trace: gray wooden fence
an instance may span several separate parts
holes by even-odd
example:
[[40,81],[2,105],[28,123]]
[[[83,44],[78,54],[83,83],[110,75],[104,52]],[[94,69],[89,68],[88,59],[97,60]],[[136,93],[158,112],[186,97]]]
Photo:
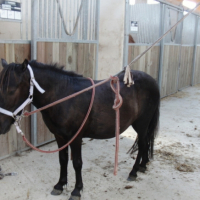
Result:
[[[0,19],[0,27],[2,23],[7,28],[11,22],[17,28],[15,31],[16,37],[13,39],[8,37],[4,38],[0,37],[0,58],[6,59],[8,63],[13,62],[22,63],[25,58],[29,59],[35,59],[41,62],[46,63],[59,62],[59,64],[64,65],[66,70],[72,70],[87,77],[96,78],[98,72],[97,59],[98,61],[99,31],[99,0],[59,0],[61,10],[59,12],[59,5],[56,0],[21,0],[21,5],[22,19],[20,20]],[[36,146],[38,146],[54,140],[53,134],[49,132],[42,119],[41,113],[22,120],[22,129],[29,141]],[[14,127],[12,127],[8,134],[0,135],[0,160],[8,156],[27,149],[27,147],[22,140],[21,136],[18,136]],[[64,25],[70,33],[73,30],[79,10],[80,14],[77,25],[75,29],[75,33],[71,36],[67,35],[64,29]],[[35,109],[34,107],[28,106],[26,110]],[[84,6],[80,9],[81,3]],[[61,15],[63,19],[63,23],[61,19]]]
[[[200,83],[199,72],[200,74],[200,67],[199,63],[200,55],[199,45],[200,41],[199,32],[199,16],[191,14],[181,23],[174,29],[159,43],[138,61],[131,66],[130,68],[144,71],[153,76],[158,82],[160,86],[161,97],[164,97],[174,93],[183,88]],[[125,34],[126,36],[125,40],[124,59],[124,66],[125,66],[154,42],[173,25],[184,16],[184,9],[161,3],[156,5],[152,4],[140,4],[130,5],[127,1],[126,24]],[[132,36],[132,43],[128,43],[128,37]],[[135,27],[131,26],[135,23]]]

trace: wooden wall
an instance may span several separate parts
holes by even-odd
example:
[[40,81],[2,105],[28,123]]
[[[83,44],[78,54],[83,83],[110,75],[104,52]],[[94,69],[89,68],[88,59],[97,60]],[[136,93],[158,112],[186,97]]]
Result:
[[60,65],[64,65],[66,70],[71,70],[83,75],[83,76],[88,77],[94,78],[96,62],[96,44],[91,44],[73,43],[69,43],[47,42],[38,42],[37,47],[37,59],[39,62],[48,63],[54,63],[56,62],[60,64]]
[[194,83],[195,84],[199,84],[200,82],[200,46],[197,46],[196,61],[196,65],[194,66],[196,66],[195,70]]
[[192,46],[182,46],[181,53],[180,72],[179,70],[179,89],[183,88],[190,85],[191,84],[192,74],[193,58],[193,53],[194,47]]
[[[64,43],[40,42],[37,45],[37,61],[45,63],[53,63],[57,62],[61,65],[64,65],[66,70],[71,70],[88,77],[94,78],[95,73],[96,59],[96,44],[86,44]],[[0,46],[0,58],[4,58],[8,63],[14,62],[18,63],[22,63],[26,57],[29,61],[31,58],[31,48],[30,44],[5,44],[1,43]],[[12,154],[16,152],[25,148],[26,146],[21,137],[17,135],[14,125],[11,129],[6,135],[0,135],[0,159],[4,157]],[[38,114],[37,123],[37,140],[38,144],[43,144],[41,143],[47,142],[53,139],[54,135],[50,133],[46,126],[44,124],[41,114]],[[30,142],[31,136],[31,117],[22,119],[22,129],[26,135],[26,136]],[[30,110],[30,105],[25,109]],[[2,68],[0,65],[0,71]]]
[[[143,71],[151,75],[154,79],[158,80],[159,59],[159,57],[160,47],[158,46],[156,46],[149,51],[134,64],[131,66],[130,67],[135,70],[138,70]],[[129,63],[135,58],[147,49],[150,46],[138,46],[132,45],[134,46],[129,46],[128,63]]]
[[[3,58],[9,63],[14,62],[22,63],[23,62],[25,58],[30,59],[30,44],[0,44],[0,59]],[[25,148],[26,146],[22,139],[22,138],[19,134],[18,136],[14,126],[12,126],[11,130],[7,134],[3,135],[0,135],[0,158],[11,154],[17,151],[19,151]],[[25,134],[28,139],[30,140],[30,118],[23,118],[22,121],[21,127]],[[2,70],[2,67],[0,63],[0,70]],[[25,109],[30,110],[30,106]]]
[[[74,71],[86,77],[89,77],[94,78],[96,62],[96,44],[87,44],[75,43],[71,43],[45,42],[38,42],[37,45],[37,60],[38,62],[47,63],[56,63],[56,62],[64,66],[66,70]],[[37,131],[38,135],[37,136],[37,140],[38,144],[45,143],[43,142],[51,140],[55,137],[54,136],[47,128],[44,124],[40,112],[37,116]]]
[[163,65],[162,74],[161,93],[161,97],[167,96],[177,91],[177,82],[178,72],[179,62],[180,50],[180,46],[174,45],[166,45],[164,46]]

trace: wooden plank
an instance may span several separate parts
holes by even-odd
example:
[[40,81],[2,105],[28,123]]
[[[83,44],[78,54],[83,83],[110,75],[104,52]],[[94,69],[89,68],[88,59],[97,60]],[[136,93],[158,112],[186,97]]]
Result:
[[45,64],[49,64],[53,62],[53,42],[45,42]]
[[162,78],[161,89],[161,97],[162,97],[166,96],[167,92],[167,79],[168,73],[169,59],[168,60],[169,56],[169,46],[165,45],[164,48],[163,64]]
[[[24,59],[25,58],[30,59],[30,44],[0,44],[0,57],[5,58],[8,63],[13,62],[22,63]],[[8,155],[16,151],[23,149],[25,146],[24,142],[22,140],[21,136],[17,135],[16,131],[14,126],[12,126],[10,132],[2,136],[1,137],[1,141],[2,143],[0,147],[0,153],[1,151],[0,157]],[[27,138],[30,139],[30,131],[25,131],[24,126],[26,126],[26,130],[29,129],[30,129],[30,119],[26,119],[26,125],[23,124],[24,122],[22,121],[22,128],[25,133]]]
[[[17,151],[17,134],[14,126],[12,126],[8,134],[8,144],[9,154],[13,153],[11,152]],[[5,54],[6,60],[8,63],[15,62],[15,53],[14,44],[5,44]]]
[[150,49],[150,52],[149,50],[145,56],[145,70],[144,71],[150,75],[151,75],[151,71],[150,71],[152,64],[152,58],[151,60],[152,55],[152,51]]
[[96,59],[96,44],[90,44],[89,49],[89,60],[88,64],[89,64],[88,66],[90,70],[90,74],[89,77],[93,78],[95,77],[95,73]]
[[40,144],[44,142],[45,140],[45,132],[44,129],[45,131],[45,126],[40,112],[39,114],[38,112],[37,117],[37,144]]
[[[143,71],[151,75],[153,78],[158,79],[159,60],[160,47],[158,46],[156,46],[144,55],[144,56],[131,66],[131,69]],[[129,46],[128,59],[128,61],[129,63],[140,54],[148,48],[148,46]]]
[[154,79],[158,80],[158,74],[159,64],[160,48],[159,46],[155,46],[151,51],[151,60],[152,64],[150,68],[150,74]]
[[72,70],[78,73],[77,62],[77,43],[72,43],[72,64],[73,62]]
[[5,44],[5,55],[7,63],[15,62],[15,57],[14,44]]
[[190,47],[190,55],[189,60],[188,75],[188,85],[191,85],[192,79],[192,74],[193,64],[193,60],[194,48],[192,47]]
[[46,45],[45,47],[45,42],[37,42],[37,61],[40,62],[45,63],[46,62],[45,57],[46,47],[45,49]]
[[[138,61],[138,68],[137,69],[141,71],[144,71],[144,73],[146,69],[144,68],[146,68],[145,65],[146,56],[141,57]],[[146,46],[139,46],[139,51],[138,55],[135,56],[138,56],[139,55],[146,50]]]
[[[0,157],[2,157],[10,154],[9,149],[8,134],[7,132],[5,135],[0,135]],[[5,44],[0,44],[0,58],[6,59]],[[1,63],[0,65],[0,72],[3,69]]]
[[90,71],[91,72],[89,65],[89,45],[91,44],[84,44],[84,70],[83,75],[86,77],[90,77],[91,75]]
[[8,134],[4,134],[6,135],[0,135],[0,158],[4,156],[9,155],[9,151],[8,138]]
[[9,154],[13,153],[13,152],[17,151],[17,147],[18,149],[17,144],[17,134],[16,129],[14,125],[12,125],[10,131],[6,134],[8,134],[8,142]]
[[15,58],[15,62],[17,63],[21,63],[25,60],[23,59],[27,59],[30,60],[31,58],[31,48],[30,44],[14,44]]
[[134,46],[129,46],[128,49],[128,63],[130,63],[133,59],[133,50]]
[[[31,117],[25,117],[27,118],[23,118],[21,121],[21,128],[26,137],[30,142],[31,140]],[[23,140],[21,136],[21,135],[18,134],[17,141],[17,147],[18,145],[17,149],[20,150],[25,149],[23,148],[28,147]],[[31,110],[31,106],[29,105],[25,107],[25,111],[26,110],[30,111]]]
[[177,88],[176,84],[177,76],[177,69],[178,65],[177,56],[177,50],[176,46],[174,46],[170,45],[169,47],[170,51],[169,49],[169,55],[168,60],[169,58],[168,67],[167,83],[166,88],[167,86],[166,95],[169,95],[177,91],[176,87]]
[[[37,49],[37,54],[38,62],[46,63],[46,64],[54,62],[53,61],[53,43],[51,42],[38,42]],[[41,113],[37,114],[37,140],[38,144],[45,143],[43,142],[48,141],[52,138],[51,134],[46,126],[43,121]],[[54,58],[55,60],[55,57]]]
[[66,65],[67,50],[67,43],[59,43],[59,61],[60,65],[65,66],[65,70],[67,66]]
[[190,85],[191,81],[192,73],[192,68],[193,52],[193,47],[187,46],[183,46],[182,48],[181,63],[180,68],[179,85],[179,89],[182,88],[183,88]]
[[52,55],[53,53],[52,58],[52,62],[55,63],[59,63],[59,52],[60,54],[59,47],[59,42],[54,42],[53,45],[52,49],[53,47],[52,51],[53,51]]
[[195,85],[199,83],[200,83],[200,46],[197,46],[196,58],[195,67],[194,83]]
[[[15,44],[14,48],[15,50],[15,62],[20,63],[21,63],[26,59],[30,60],[31,58],[31,48],[30,44]],[[22,119],[21,124],[22,131],[23,131],[26,136],[26,137],[30,142],[31,134],[31,117],[26,118]],[[24,149],[26,147],[27,147],[22,138],[21,135],[17,135],[17,149],[18,151]],[[25,108],[27,110],[31,110],[30,105]]]
[[78,44],[77,45],[77,71],[79,74],[83,74],[84,69],[82,68],[84,67],[83,63],[84,59],[84,45],[80,43]]
[[[53,43],[51,42],[46,42],[45,45],[45,63],[49,64],[53,62]],[[42,117],[39,117],[41,120],[40,124],[43,126],[43,132],[40,132],[40,134],[44,134],[44,141],[42,142],[49,141],[51,138],[51,134],[50,132],[44,123],[42,119]]]
[[[154,78],[157,79],[158,77],[159,59],[160,46],[156,46],[148,52],[140,59],[134,64],[131,66],[131,70],[132,69],[143,71],[149,74]],[[128,59],[128,61],[129,63],[140,54],[144,51],[145,51],[148,46],[129,46]]]
[[[0,44],[0,60],[1,58],[5,59],[5,44]],[[0,72],[3,68],[2,67],[1,59],[0,62]]]
[[72,71],[73,71],[74,67],[73,66],[73,44],[72,43],[68,43],[67,45],[66,54],[66,66],[67,70]]

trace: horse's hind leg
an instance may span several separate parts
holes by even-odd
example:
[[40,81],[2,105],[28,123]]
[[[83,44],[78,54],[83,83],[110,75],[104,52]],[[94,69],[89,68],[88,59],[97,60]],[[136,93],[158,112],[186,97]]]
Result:
[[[134,165],[132,170],[129,175],[129,179],[135,179],[137,176],[137,171],[139,170],[143,172],[146,170],[146,165],[149,161],[149,156],[153,158],[154,140],[157,134],[159,121],[159,101],[158,104],[151,118],[149,114],[149,117],[144,116],[140,118],[141,119],[135,121],[132,125],[135,130],[138,134],[138,153],[135,164]],[[142,161],[140,164],[141,159],[142,157]]]
[[[147,157],[146,159],[146,152],[148,152],[148,142],[146,138],[147,129],[146,126],[140,124],[140,123],[137,123],[133,124],[133,127],[138,134],[138,154],[136,158],[135,164],[134,164],[132,169],[129,175],[128,180],[135,180],[137,176],[137,171],[139,171],[141,167],[140,165],[141,159],[147,160],[149,158]],[[143,168],[146,169],[146,162],[144,166],[143,164]],[[144,162],[143,163],[144,165]]]
[[76,179],[75,187],[71,194],[71,196],[69,200],[80,200],[81,196],[80,192],[83,188],[82,175],[82,159],[81,152],[82,142],[82,138],[76,138],[70,146],[72,151],[73,165],[75,171]]
[[148,141],[146,136],[145,140],[146,138],[146,141],[144,141],[143,148],[142,160],[139,166],[139,171],[141,172],[145,172],[146,170],[146,165],[149,161],[149,146]]
[[[60,177],[58,182],[54,187],[54,188],[51,193],[53,195],[59,195],[61,194],[63,190],[63,186],[67,184],[67,173],[68,157],[68,147],[66,147],[66,148],[60,151],[59,152],[60,171]],[[63,146],[67,143],[67,141],[62,139],[55,135],[56,140],[59,148]]]

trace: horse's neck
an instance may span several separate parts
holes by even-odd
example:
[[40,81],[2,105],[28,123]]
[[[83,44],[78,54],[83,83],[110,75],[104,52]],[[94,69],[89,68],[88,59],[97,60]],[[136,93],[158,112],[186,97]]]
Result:
[[58,88],[62,87],[66,89],[67,91],[67,86],[68,86],[70,82],[71,85],[71,78],[68,76],[64,74],[62,74],[58,72],[54,72],[43,69],[33,68],[35,79],[37,81],[41,88],[45,90],[45,93],[41,94],[36,88],[35,86],[34,90],[33,103],[36,107],[41,107],[50,103],[55,100],[57,100],[56,91]]

